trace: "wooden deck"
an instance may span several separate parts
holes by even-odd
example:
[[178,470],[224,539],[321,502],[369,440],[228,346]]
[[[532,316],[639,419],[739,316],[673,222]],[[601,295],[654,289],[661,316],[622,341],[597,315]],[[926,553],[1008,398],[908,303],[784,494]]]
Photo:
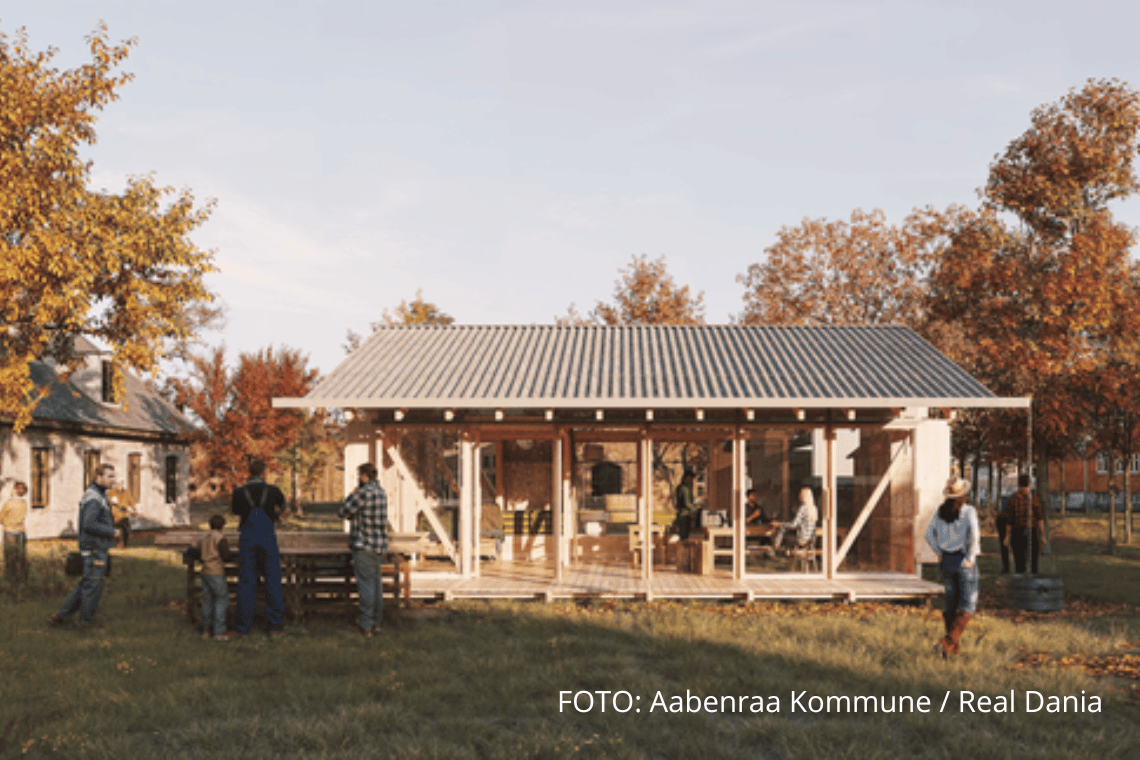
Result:
[[627,565],[597,563],[564,568],[562,581],[555,581],[553,563],[501,561],[482,565],[481,577],[464,579],[455,574],[411,571],[411,594],[413,598],[460,599],[524,598],[551,600],[598,597],[644,599],[694,599],[750,601],[756,599],[838,599],[849,601],[877,599],[928,598],[944,593],[941,585],[924,581],[912,575],[889,573],[846,573],[830,581],[818,574],[776,573],[751,577],[741,581],[734,580],[728,571],[720,570],[708,575],[681,573],[671,568],[655,568],[653,580],[646,582],[640,578],[640,572]]

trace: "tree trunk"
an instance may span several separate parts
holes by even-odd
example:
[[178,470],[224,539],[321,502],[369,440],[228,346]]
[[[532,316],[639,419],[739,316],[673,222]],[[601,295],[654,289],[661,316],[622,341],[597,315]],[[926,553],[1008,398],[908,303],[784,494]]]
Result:
[[1089,474],[1088,471],[1088,455],[1087,450],[1083,454],[1083,480],[1082,503],[1082,507],[1087,515],[1088,509]]
[[[1037,447],[1036,455],[1037,459],[1036,465],[1038,477],[1037,482],[1037,493],[1042,505],[1042,516],[1044,525],[1045,537],[1047,544],[1049,537],[1049,492],[1048,459],[1044,446]],[[1028,463],[1028,467],[1032,468],[1033,463]]]
[[981,457],[980,445],[974,450],[973,463],[971,474],[971,492],[975,504],[980,501],[978,488],[979,472]]
[[1109,508],[1108,539],[1108,551],[1110,556],[1115,556],[1116,552],[1115,541],[1115,498],[1117,487],[1115,477],[1115,452],[1108,453],[1108,475],[1109,479],[1108,483]]
[[1125,495],[1124,502],[1124,543],[1127,544],[1131,543],[1131,513],[1132,499],[1131,476],[1131,467],[1132,453],[1129,449],[1125,457],[1124,490]]
[[991,462],[990,482],[989,484],[993,498],[993,503],[995,511],[1001,508],[1001,478],[1002,464],[1001,460]]

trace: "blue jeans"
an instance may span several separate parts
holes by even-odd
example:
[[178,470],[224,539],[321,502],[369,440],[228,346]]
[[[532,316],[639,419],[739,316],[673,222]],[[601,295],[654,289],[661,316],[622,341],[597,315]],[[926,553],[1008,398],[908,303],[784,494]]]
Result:
[[270,631],[282,631],[284,627],[283,616],[283,598],[281,565],[275,529],[271,520],[263,510],[256,508],[251,509],[247,522],[240,532],[238,552],[238,577],[236,629],[240,634],[247,634],[252,626],[256,604],[258,576],[265,577],[265,607]]
[[212,620],[212,632],[216,637],[225,632],[226,616],[229,599],[228,587],[225,576],[202,575],[202,631],[210,634]]
[[941,569],[945,595],[945,612],[953,614],[960,611],[973,614],[976,609],[978,590],[978,569],[976,563],[970,568],[963,567],[962,563],[965,558],[961,555],[943,555],[941,563]]
[[382,572],[383,554],[364,549],[353,549],[352,553],[359,598],[359,610],[358,625],[365,630],[371,630],[382,622],[383,614],[383,603]]
[[83,550],[83,576],[56,612],[59,617],[65,619],[78,610],[82,623],[89,626],[94,622],[94,616],[104,588],[108,552],[104,550]]

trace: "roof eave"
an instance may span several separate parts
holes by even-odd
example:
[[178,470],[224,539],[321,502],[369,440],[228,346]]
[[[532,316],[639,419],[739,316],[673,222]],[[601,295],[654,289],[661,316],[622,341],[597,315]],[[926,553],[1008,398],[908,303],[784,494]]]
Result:
[[730,408],[777,409],[798,409],[842,408],[849,409],[924,407],[931,408],[975,409],[1030,408],[1033,397],[985,397],[780,398],[546,398],[474,399],[450,398],[378,399],[365,397],[274,397],[272,401],[273,408],[473,409],[524,409],[547,408],[572,409],[662,409],[685,408],[722,409]]

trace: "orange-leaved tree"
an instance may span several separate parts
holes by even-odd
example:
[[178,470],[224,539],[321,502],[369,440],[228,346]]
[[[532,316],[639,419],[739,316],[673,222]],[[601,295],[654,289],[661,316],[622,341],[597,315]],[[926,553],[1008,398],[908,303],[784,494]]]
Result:
[[201,425],[196,442],[205,452],[203,463],[207,471],[196,475],[217,478],[222,489],[231,489],[245,478],[247,463],[252,459],[260,459],[272,465],[281,459],[282,454],[304,437],[312,415],[324,418],[320,411],[309,412],[298,409],[279,409],[271,407],[273,397],[303,397],[315,384],[319,376],[319,370],[307,367],[308,357],[292,347],[270,348],[239,354],[236,368],[232,370],[225,364],[225,347],[217,347],[208,355],[191,357],[189,378],[173,378],[168,381],[174,400],[192,412]]
[[954,205],[942,212],[931,208],[913,210],[899,226],[889,225],[883,212],[854,210],[849,221],[805,218],[798,226],[780,228],[776,242],[765,249],[765,261],[750,265],[746,273],[736,277],[745,286],[745,308],[736,319],[745,324],[806,325],[846,325],[901,324],[920,329],[925,317],[926,276],[941,249],[948,243],[948,233],[966,211]]
[[558,324],[641,325],[670,324],[704,324],[704,292],[692,296],[689,286],[678,286],[668,271],[665,256],[650,260],[646,254],[632,256],[629,266],[621,269],[613,291],[613,303],[598,302],[586,316],[580,315],[573,303],[569,306],[567,315],[555,318]]
[[[197,249],[188,235],[208,218],[213,202],[197,208],[190,192],[157,187],[150,177],[134,177],[120,194],[89,189],[91,163],[80,159],[80,149],[95,142],[96,112],[116,99],[118,90],[132,77],[116,71],[135,41],[109,45],[103,24],[87,39],[91,62],[63,72],[50,65],[56,51],[32,52],[23,29],[12,39],[0,33],[0,415],[12,418],[17,430],[27,425],[41,392],[30,379],[29,362],[50,357],[66,372],[79,364],[72,347],[75,336],[91,336],[113,348],[115,363],[143,372],[155,371],[161,359],[184,348],[213,299],[202,278],[214,270],[212,253]],[[122,373],[116,373],[116,393],[122,396]]]
[[[1081,406],[1073,396],[1079,386],[1091,387],[1082,380],[1112,357],[1131,357],[1140,326],[1129,303],[1136,297],[1129,251],[1134,239],[1131,230],[1114,219],[1108,204],[1140,189],[1132,164],[1140,134],[1140,96],[1126,85],[1114,80],[1090,80],[1083,89],[1070,91],[1060,102],[1035,109],[1029,129],[994,160],[984,192],[985,209],[959,224],[931,276],[930,315],[958,326],[976,349],[979,375],[999,394],[1033,396],[1034,450],[1043,474],[1045,456],[1065,454],[1088,433],[1087,422],[1072,413]],[[1009,216],[1018,221],[1017,227],[1006,223]]]

